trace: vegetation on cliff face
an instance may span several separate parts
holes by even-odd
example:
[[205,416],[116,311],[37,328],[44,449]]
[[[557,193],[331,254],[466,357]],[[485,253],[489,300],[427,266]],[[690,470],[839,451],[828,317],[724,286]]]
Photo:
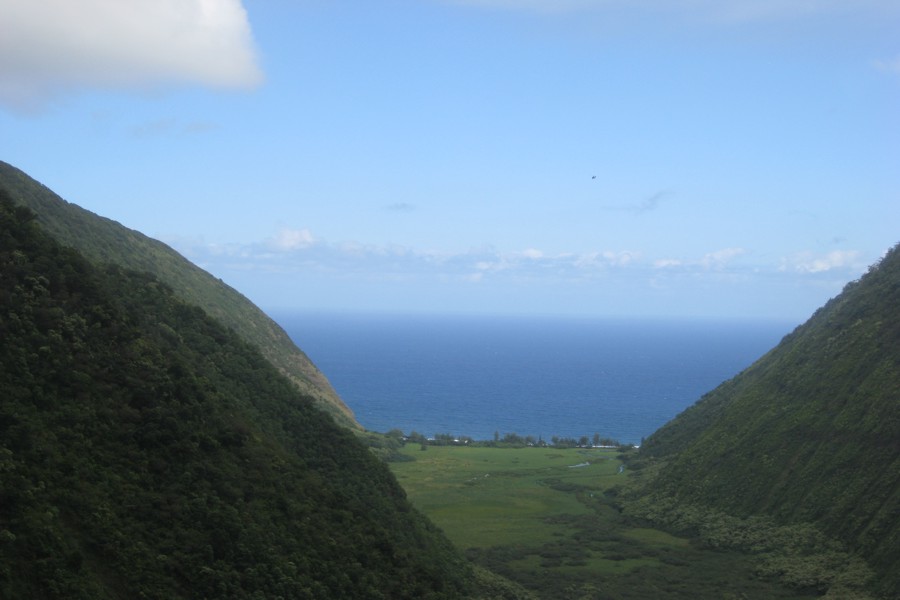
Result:
[[93,262],[117,264],[127,269],[152,273],[175,291],[176,295],[187,302],[201,307],[209,314],[237,332],[244,340],[256,345],[267,359],[340,423],[355,429],[359,428],[350,409],[343,403],[326,378],[278,325],[240,293],[188,261],[165,244],[67,202],[20,170],[0,160],[0,189],[6,189],[16,203],[34,210],[43,229],[64,245],[73,247]]
[[441,533],[411,507],[392,474],[350,431],[319,410],[247,342],[196,307],[186,303],[155,276],[112,265],[99,267],[45,234],[31,210],[17,205],[0,189],[0,598],[457,598],[465,593],[471,577],[470,569]]
[[640,462],[659,473],[648,484],[657,507],[667,502],[703,507],[735,517],[767,516],[782,526],[812,525],[830,539],[839,541],[849,552],[865,560],[875,573],[875,591],[888,597],[900,597],[900,246],[896,246],[864,276],[847,287],[750,368],[714,390],[644,441]]

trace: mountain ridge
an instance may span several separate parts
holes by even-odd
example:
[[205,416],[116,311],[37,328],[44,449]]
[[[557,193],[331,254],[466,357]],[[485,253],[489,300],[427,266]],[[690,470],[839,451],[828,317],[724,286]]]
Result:
[[395,478],[350,429],[340,426],[275,369],[255,347],[196,306],[187,303],[154,275],[109,264],[99,266],[44,232],[32,210],[17,204],[0,188],[0,475],[0,597],[111,600],[131,598],[415,598],[448,599],[467,596],[472,574],[466,562],[437,529],[411,506]]
[[900,244],[858,280],[851,283],[749,368],[709,393],[646,439],[640,450],[641,460],[663,462],[650,484],[657,496],[669,495],[679,501],[704,506],[740,517],[767,515],[784,524],[811,523],[865,559],[879,575],[881,593],[888,597],[900,595],[900,314]]
[[239,292],[192,263],[165,244],[67,201],[21,170],[0,160],[0,187],[7,190],[15,202],[33,210],[44,229],[62,243],[77,249],[94,262],[117,264],[129,269],[151,272],[172,287],[182,299],[199,306],[234,330],[243,338],[258,346],[266,357],[302,391],[313,396],[319,406],[344,425],[354,429],[361,429],[351,410],[338,395],[325,376],[290,338],[281,327]]

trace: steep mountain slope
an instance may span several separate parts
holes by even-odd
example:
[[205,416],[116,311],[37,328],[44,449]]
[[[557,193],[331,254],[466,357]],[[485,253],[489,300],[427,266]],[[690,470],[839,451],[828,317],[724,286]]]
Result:
[[647,439],[641,450],[641,458],[666,461],[654,483],[655,493],[738,516],[769,515],[781,523],[809,523],[841,542],[868,562],[879,578],[878,590],[888,597],[900,597],[900,246],[896,246],[861,279],[849,285],[759,361],[733,379],[721,385]]
[[28,207],[36,213],[42,226],[61,243],[75,248],[95,262],[117,264],[128,269],[150,272],[167,284],[186,302],[197,305],[235,331],[245,340],[258,346],[268,360],[287,376],[304,392],[314,397],[319,405],[343,425],[358,428],[352,413],[339,397],[326,378],[280,327],[240,293],[191,263],[166,245],[108,219],[96,215],[66,201],[15,167],[0,161],[0,189],[6,189],[17,203]]
[[111,266],[100,268],[44,234],[30,210],[13,203],[0,189],[0,584],[1,598],[456,598],[462,596],[470,578],[468,568],[446,539],[409,505],[403,492],[385,466],[346,429],[337,425],[270,365],[255,348],[193,306],[186,304],[154,276]]

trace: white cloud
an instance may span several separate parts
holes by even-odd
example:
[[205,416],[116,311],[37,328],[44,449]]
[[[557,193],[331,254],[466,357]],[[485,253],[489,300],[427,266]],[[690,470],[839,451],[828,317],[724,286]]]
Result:
[[239,0],[9,0],[0,2],[0,103],[19,110],[35,110],[57,93],[82,87],[129,88],[188,83],[217,87],[245,88],[257,85],[262,81],[247,15]]
[[497,273],[508,270],[515,267],[515,262],[513,257],[503,255],[499,253],[492,254],[485,257],[483,253],[478,253],[470,256],[465,254],[455,256],[453,260],[449,264],[450,269],[458,268],[467,269],[474,269],[480,275],[479,281],[485,273]]
[[769,282],[786,279],[807,282],[822,282],[823,276],[843,280],[864,269],[860,252],[836,251],[820,255],[804,252],[778,262],[750,265],[738,259],[749,254],[743,247],[727,247],[695,257],[648,256],[636,251],[602,250],[579,253],[550,253],[533,248],[517,251],[505,251],[492,247],[440,253],[407,246],[352,242],[333,242],[315,237],[307,228],[284,228],[262,242],[219,246],[206,245],[200,240],[173,240],[173,245],[201,266],[226,279],[229,272],[253,272],[305,277],[327,277],[335,281],[364,283],[400,281],[426,286],[453,282],[497,288],[521,289],[525,286],[547,289],[570,285],[589,286],[602,282],[606,285],[622,285],[629,289],[673,290],[689,284],[693,290],[699,283],[731,289],[754,282]]
[[602,256],[606,263],[611,266],[624,267],[634,263],[640,260],[640,253],[638,253],[627,251],[615,252],[607,251],[602,253]]
[[782,260],[780,271],[793,271],[803,273],[821,273],[837,269],[849,268],[854,269],[860,269],[864,266],[860,264],[860,252],[851,250],[846,251],[836,250],[823,255],[815,255],[810,252],[804,252]]
[[668,259],[659,259],[654,261],[653,265],[655,268],[662,269],[678,267],[682,266],[684,264],[682,260],[676,259],[666,258]]
[[709,269],[715,269],[720,270],[726,267],[729,262],[740,255],[745,254],[745,250],[741,248],[734,248],[723,249],[704,255],[699,264],[703,267]]
[[[570,311],[578,303],[587,314],[628,314],[634,311],[655,314],[747,316],[757,314],[783,318],[787,315],[804,316],[865,270],[864,257],[857,251],[838,251],[820,254],[800,253],[788,259],[751,264],[737,257],[764,258],[770,254],[731,247],[690,257],[667,254],[649,256],[633,251],[602,250],[579,253],[505,251],[491,246],[439,253],[408,246],[352,242],[334,242],[315,238],[305,229],[283,229],[265,240],[248,244],[211,245],[197,238],[170,239],[169,243],[204,269],[233,284],[245,279],[249,289],[266,290],[269,306],[280,306],[287,289],[317,290],[319,307],[382,308],[393,310],[459,310],[466,301],[472,310]],[[784,299],[794,293],[793,308]],[[373,298],[384,292],[381,305]]]
[[309,229],[290,229],[284,228],[279,231],[274,238],[268,240],[268,246],[273,249],[281,251],[291,251],[308,248],[315,244],[315,240]]
[[601,269],[609,267],[625,267],[637,263],[641,258],[640,252],[626,251],[606,251],[598,252],[590,252],[575,256],[571,255],[561,255],[556,259],[563,260],[568,260],[575,268],[587,270],[596,269]]

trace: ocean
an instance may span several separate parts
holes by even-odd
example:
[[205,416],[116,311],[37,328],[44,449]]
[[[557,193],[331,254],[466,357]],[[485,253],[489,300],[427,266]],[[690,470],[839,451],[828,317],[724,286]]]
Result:
[[464,435],[483,441],[510,433],[537,438],[599,436],[636,444],[722,382],[734,376],[775,346],[797,324],[780,321],[634,320],[459,316],[419,316],[305,313],[275,313],[274,317],[327,377],[367,430],[384,432],[397,428],[407,433]]

